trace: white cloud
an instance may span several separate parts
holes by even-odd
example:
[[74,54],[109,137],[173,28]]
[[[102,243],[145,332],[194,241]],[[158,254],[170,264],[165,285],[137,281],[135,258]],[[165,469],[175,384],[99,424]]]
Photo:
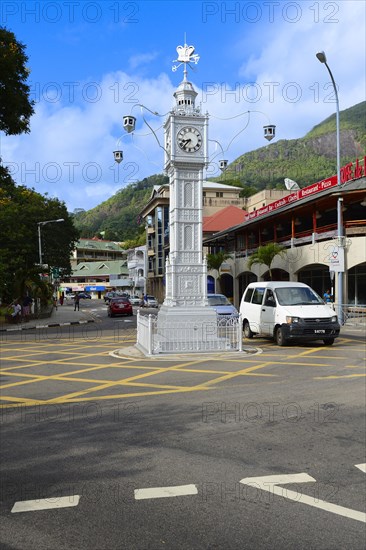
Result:
[[[4,163],[9,163],[16,181],[43,193],[47,191],[65,201],[70,210],[79,207],[89,209],[107,199],[120,188],[154,173],[161,173],[163,168],[163,152],[143,120],[142,115],[155,130],[162,144],[163,140],[162,126],[165,116],[156,116],[137,106],[141,104],[162,115],[167,115],[174,103],[173,94],[179,79],[178,75],[159,74],[155,79],[134,75],[134,70],[156,58],[156,53],[131,56],[129,73],[118,71],[104,75],[103,79],[97,83],[80,82],[71,97],[69,89],[63,87],[60,99],[56,102],[46,95],[38,104],[29,135],[6,137],[2,143],[2,155]],[[325,50],[339,88],[340,108],[345,109],[365,99],[365,50],[364,46],[365,28],[364,18],[365,6],[363,2],[339,2],[338,23],[313,22],[314,13],[308,10],[306,15],[293,26],[284,20],[271,25],[262,25],[260,32],[254,30],[235,45],[235,58],[242,52],[242,58],[238,63],[239,84],[233,89],[221,79],[210,87],[202,90],[196,85],[203,112],[210,112],[210,138],[219,141],[225,151],[224,155],[230,162],[245,152],[267,144],[263,137],[263,127],[268,119],[277,126],[277,139],[290,139],[302,136],[315,125],[335,111],[335,103],[327,98],[332,88],[326,88],[330,80],[326,69],[315,57],[316,50]],[[125,133],[122,127],[123,115],[132,113],[138,118],[135,138]],[[124,160],[119,166],[113,162],[114,149],[123,149]],[[222,157],[220,148],[213,141],[209,148],[217,160]],[[256,54],[248,57],[251,39],[255,40]],[[215,63],[213,59],[201,59],[200,63]],[[247,129],[248,115],[242,114],[248,110],[252,111]],[[192,73],[191,78],[194,83],[197,74]]]
[[158,54],[157,52],[149,52],[151,53],[139,54],[130,57],[129,60],[129,66],[131,70],[135,70],[138,66],[145,65],[149,63],[157,58]]

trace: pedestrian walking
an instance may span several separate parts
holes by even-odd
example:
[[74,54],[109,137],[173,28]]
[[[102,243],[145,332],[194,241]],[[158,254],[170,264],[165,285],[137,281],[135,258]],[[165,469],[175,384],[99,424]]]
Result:
[[324,292],[323,297],[324,301],[327,303],[333,302],[332,301],[332,297],[329,289],[328,289]]
[[74,311],[78,310],[79,311],[80,298],[78,293],[76,293],[74,299]]
[[26,322],[29,321],[30,315],[30,311],[31,305],[33,301],[31,297],[27,295],[26,294],[23,298],[22,305],[22,313],[23,317]]

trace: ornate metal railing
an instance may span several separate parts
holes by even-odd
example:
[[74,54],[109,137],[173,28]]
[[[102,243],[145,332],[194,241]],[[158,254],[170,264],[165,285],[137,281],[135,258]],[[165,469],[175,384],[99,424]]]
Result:
[[198,352],[205,353],[209,352],[242,351],[242,322],[241,317],[217,316],[216,323],[197,321],[192,319],[190,322],[178,322],[166,324],[159,322],[157,315],[142,315],[138,310],[137,319],[137,346],[148,355],[178,353],[194,353]]

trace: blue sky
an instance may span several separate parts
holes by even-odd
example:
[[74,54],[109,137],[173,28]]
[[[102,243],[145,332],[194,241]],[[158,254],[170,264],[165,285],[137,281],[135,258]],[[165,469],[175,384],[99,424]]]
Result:
[[[141,119],[138,103],[164,116],[173,106],[173,93],[182,78],[182,69],[172,72],[173,60],[177,59],[176,46],[186,43],[194,45],[200,61],[188,75],[199,94],[198,99],[210,115],[210,139],[219,141],[229,162],[243,153],[265,145],[262,126],[270,122],[276,125],[276,140],[301,137],[315,125],[336,110],[328,70],[314,57],[317,51],[324,50],[338,86],[341,111],[365,99],[365,1],[246,1],[242,2],[188,1],[36,1],[20,2],[3,0],[0,6],[0,21],[27,46],[32,96],[36,101],[36,113],[31,121],[31,133],[23,136],[1,136],[1,156],[16,181],[65,201],[70,211],[78,207],[89,209],[99,204],[130,183],[162,171],[163,154]],[[139,119],[135,139],[125,134],[122,128],[122,117],[132,111]],[[218,174],[217,159],[222,156],[213,140],[209,150],[214,161],[208,170],[207,176]],[[149,116],[148,120],[162,140],[161,126],[165,118]],[[123,149],[125,161],[119,165],[114,164],[112,151]],[[249,123],[247,112],[251,111]]]

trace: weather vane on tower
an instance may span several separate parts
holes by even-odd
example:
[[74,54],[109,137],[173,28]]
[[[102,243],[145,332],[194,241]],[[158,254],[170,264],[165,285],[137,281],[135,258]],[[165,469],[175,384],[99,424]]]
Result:
[[187,75],[187,64],[193,69],[190,64],[191,63],[197,64],[200,58],[198,54],[194,54],[195,50],[194,46],[190,45],[190,46],[186,44],[186,36],[184,46],[179,45],[176,49],[178,56],[177,60],[173,60],[173,63],[178,63],[178,65],[173,65],[172,70],[174,73],[184,63],[184,79]]

